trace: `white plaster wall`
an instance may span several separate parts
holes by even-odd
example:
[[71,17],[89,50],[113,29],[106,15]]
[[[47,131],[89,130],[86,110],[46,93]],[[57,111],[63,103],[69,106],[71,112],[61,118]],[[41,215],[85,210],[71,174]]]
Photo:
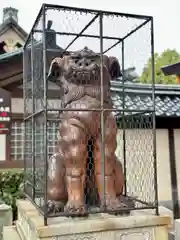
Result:
[[6,157],[6,134],[0,134],[0,161],[5,161]]
[[17,98],[12,98],[11,101],[11,105],[12,113],[23,113],[24,111],[24,104],[23,99]]
[[174,129],[175,146],[175,152],[176,162],[177,176],[178,186],[179,200],[180,198],[180,129]]
[[158,182],[158,186],[159,200],[161,201],[172,200],[171,189],[171,184],[170,169],[169,150],[168,131],[167,129],[158,129],[156,130],[157,134],[156,136],[157,140],[157,162]]
[[[130,130],[126,130],[126,158],[128,169],[129,175],[128,179],[129,185],[133,184],[134,190],[130,185],[130,189],[134,194],[134,192],[138,194],[142,198],[147,198],[146,193],[141,193],[142,188],[149,191],[153,194],[153,190],[151,187],[153,183],[152,175],[153,173],[153,167],[152,163],[153,159],[152,153],[153,147],[152,134],[152,130],[136,129],[132,129]],[[168,135],[168,131],[165,129],[156,129],[157,149],[157,167],[158,193],[159,201],[166,201],[172,199],[171,194],[171,184],[170,173],[169,156]],[[116,153],[122,163],[123,155],[123,150],[122,131],[119,129],[117,139],[118,145]],[[135,185],[140,185],[139,188]],[[179,175],[179,182],[180,180],[180,173]],[[180,135],[179,140],[180,142]]]

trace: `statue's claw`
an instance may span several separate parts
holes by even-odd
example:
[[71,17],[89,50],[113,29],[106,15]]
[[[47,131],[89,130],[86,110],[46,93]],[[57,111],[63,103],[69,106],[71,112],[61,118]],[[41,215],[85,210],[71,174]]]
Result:
[[53,201],[49,200],[48,203],[48,213],[50,213],[55,214],[63,211],[64,205],[62,202]]
[[71,214],[71,212],[74,216],[74,214],[78,216],[83,216],[87,215],[86,208],[85,210],[85,205],[78,201],[74,201],[70,200],[72,201],[68,201],[64,208],[64,212],[68,212],[66,213]]

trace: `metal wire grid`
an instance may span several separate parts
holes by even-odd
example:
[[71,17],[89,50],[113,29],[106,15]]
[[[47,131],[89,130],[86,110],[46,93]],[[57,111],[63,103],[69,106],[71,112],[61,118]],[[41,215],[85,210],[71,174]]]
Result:
[[[124,104],[125,95],[124,86],[122,90],[122,109],[112,109],[117,116],[122,116],[117,120],[117,124],[122,129],[121,140],[118,140],[118,150],[122,142],[121,157],[124,168],[125,180],[126,178],[124,195],[129,195],[136,199],[135,204],[135,209],[140,208],[154,208],[158,214],[157,201],[156,150],[155,135],[155,117],[154,94],[154,59],[153,18],[148,16],[140,16],[128,14],[122,14],[83,9],[71,8],[44,4],[40,11],[24,48],[24,78],[25,82],[24,87],[25,109],[25,126],[31,122],[32,138],[32,143],[30,149],[29,159],[31,163],[29,168],[32,174],[29,182],[31,186],[26,189],[26,194],[35,201],[36,205],[45,216],[45,223],[47,223],[47,209],[44,209],[47,199],[47,175],[46,171],[47,167],[47,160],[49,156],[46,146],[48,145],[47,124],[49,117],[56,119],[54,124],[58,125],[57,116],[60,123],[60,113],[64,110],[61,106],[61,93],[58,100],[53,101],[48,98],[49,87],[46,82],[46,78],[49,64],[54,56],[63,52],[77,50],[79,46],[84,45],[85,38],[87,46],[97,52],[110,54],[117,51],[118,45],[118,59],[122,68],[122,74],[127,64],[132,61],[127,58],[132,56],[132,50],[136,56],[134,59],[135,63],[139,61],[139,69],[145,63],[145,59],[139,50],[142,46],[142,44],[136,48],[133,47],[134,39],[132,38],[129,44],[126,45],[132,35],[134,36],[146,27],[149,28],[148,36],[149,44],[149,56],[151,56],[152,66],[152,99],[153,97],[152,111],[141,110],[141,106],[137,109],[129,109]],[[58,31],[59,25],[59,21],[54,22],[54,30],[56,34],[56,44],[62,48],[60,49],[56,46],[49,46],[46,36],[51,31],[46,28],[49,19],[57,19],[60,17],[61,27],[61,31]],[[40,131],[43,137],[42,147],[38,148],[38,144],[34,132]],[[123,21],[124,30],[120,31],[116,28],[110,26],[120,26],[117,23],[119,19]],[[25,171],[27,171],[28,167],[27,161],[28,155],[26,150]],[[41,149],[38,154],[32,154],[36,148]],[[42,125],[36,131],[36,125]],[[82,30],[82,23],[87,24]],[[100,88],[103,92],[103,81]],[[96,30],[91,26],[96,24]],[[99,109],[103,113],[106,109]],[[125,24],[126,18],[129,25]],[[92,39],[95,40],[92,47]],[[143,39],[143,47],[146,43]],[[112,25],[106,22],[110,21]],[[75,25],[75,17],[77,21]],[[103,26],[109,26],[104,28]]]

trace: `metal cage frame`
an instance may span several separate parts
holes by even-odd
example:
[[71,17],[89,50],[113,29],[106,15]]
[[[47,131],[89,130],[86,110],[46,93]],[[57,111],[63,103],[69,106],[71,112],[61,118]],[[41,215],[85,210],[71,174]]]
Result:
[[[45,123],[46,121],[45,128],[44,142],[47,146],[47,111],[60,111],[63,109],[51,109],[47,108],[47,77],[46,56],[48,51],[55,51],[46,47],[46,39],[45,35],[48,31],[46,28],[46,11],[49,9],[54,9],[66,11],[75,11],[86,13],[95,13],[95,17],[78,33],[66,32],[56,32],[56,34],[63,35],[71,35],[75,38],[69,43],[65,49],[65,51],[81,36],[99,39],[100,43],[101,67],[102,69],[102,55],[106,53],[114,47],[121,43],[122,43],[122,75],[123,75],[124,70],[124,40],[137,31],[145,25],[150,22],[151,26],[151,38],[152,80],[152,100],[153,102],[152,111],[137,110],[140,113],[152,113],[153,143],[154,171],[155,205],[148,205],[142,209],[155,209],[157,216],[158,214],[158,202],[157,179],[156,146],[156,128],[155,105],[155,80],[154,57],[154,34],[153,17],[133,14],[114,12],[89,9],[72,7],[55,5],[47,4],[43,4],[34,23],[29,35],[24,46],[24,54],[30,41],[32,43],[33,33],[36,32],[42,32],[43,56],[43,70],[44,92],[44,106],[41,110],[34,112],[28,116],[24,115],[24,120],[25,124],[31,118],[33,123],[35,117],[41,113],[44,113]],[[119,38],[110,36],[103,36],[103,15],[110,15],[121,16],[129,18],[141,19],[145,21],[141,24],[131,31],[125,36],[123,38]],[[84,34],[84,31],[99,17],[99,35]],[[35,193],[33,188],[33,196],[32,198],[25,192],[26,197],[28,197],[44,216],[44,224],[47,225],[47,219],[50,217],[54,217],[54,215],[48,215],[46,207],[43,211],[34,201]],[[118,41],[107,49],[103,50],[103,39],[113,39]],[[103,124],[103,115],[104,111],[109,111],[113,109],[103,109],[103,95],[101,94],[101,110],[102,136],[104,131]],[[123,134],[124,168],[124,174],[126,177],[126,170],[125,137],[126,139],[125,132],[123,128]],[[44,195],[45,207],[47,204],[47,171],[45,171],[45,180]],[[124,80],[123,76],[122,77],[122,86],[123,106],[121,110],[124,117],[124,111],[125,105],[124,97],[125,93]],[[35,30],[35,27],[41,16],[43,19],[43,23],[42,30]],[[26,77],[25,60],[24,61],[24,102],[26,99],[25,93],[26,89]],[[45,147],[44,151],[45,163],[46,170],[48,166],[48,157],[47,150]],[[32,169],[34,173],[35,173],[35,158],[34,154],[32,154]],[[101,92],[103,92],[103,74],[101,70]],[[35,183],[35,174],[33,174],[33,178],[32,187],[34,187]],[[102,151],[102,168],[104,168],[103,160],[104,154]],[[25,159],[24,168],[26,173],[26,157],[23,158]],[[31,45],[31,54],[33,54],[33,43]],[[34,80],[32,75],[32,89]],[[34,143],[34,139],[32,136],[32,146]],[[125,181],[125,196],[126,194],[126,183]],[[33,61],[33,56],[31,56],[31,61]],[[34,134],[32,128],[32,135]],[[134,209],[127,209],[129,210],[135,210]],[[23,58],[25,59],[25,53]],[[103,212],[107,212],[104,209]],[[103,137],[102,140],[103,143]]]

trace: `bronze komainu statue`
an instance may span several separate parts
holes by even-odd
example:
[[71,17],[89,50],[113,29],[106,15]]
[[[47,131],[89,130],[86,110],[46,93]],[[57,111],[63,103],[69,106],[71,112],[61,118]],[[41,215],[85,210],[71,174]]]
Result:
[[[97,188],[100,204],[102,201],[102,168],[101,145],[101,122],[100,111],[96,111],[101,108],[101,61],[100,54],[97,54],[86,47],[80,51],[74,52],[59,58],[55,58],[51,63],[49,73],[49,78],[54,79],[63,87],[64,95],[62,100],[65,110],[61,115],[61,122],[59,132],[59,142],[58,146],[59,150],[57,155],[53,155],[49,161],[48,178],[48,187],[49,209],[55,212],[59,202],[66,204],[63,210],[70,213],[75,212],[82,215],[85,211],[85,194],[86,170],[88,155],[87,145],[89,140],[92,139],[93,143],[94,172],[95,184],[89,184],[89,188]],[[118,197],[122,194],[124,181],[122,167],[120,162],[116,157],[115,152],[117,144],[116,139],[117,130],[116,121],[111,111],[104,111],[104,128],[105,178],[105,205],[108,210],[114,210],[122,208],[122,204]],[[117,59],[113,57],[108,57],[103,54],[103,88],[104,108],[113,109],[110,93],[110,80],[115,79],[121,75],[120,67]],[[84,110],[97,109],[90,111]]]

